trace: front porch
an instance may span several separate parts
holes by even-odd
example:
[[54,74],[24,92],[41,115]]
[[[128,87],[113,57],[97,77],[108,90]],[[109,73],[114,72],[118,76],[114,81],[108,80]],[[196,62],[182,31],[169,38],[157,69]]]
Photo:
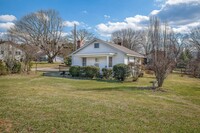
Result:
[[96,66],[100,68],[100,69],[105,68],[112,68],[113,64],[113,57],[117,54],[115,53],[97,53],[93,54],[77,54],[76,56],[80,58],[81,58],[81,62],[80,66]]

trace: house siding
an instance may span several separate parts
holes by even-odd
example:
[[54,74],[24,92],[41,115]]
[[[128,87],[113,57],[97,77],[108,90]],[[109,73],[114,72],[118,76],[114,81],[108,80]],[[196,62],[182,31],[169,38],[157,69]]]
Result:
[[115,53],[116,51],[116,50],[106,44],[100,43],[99,44],[99,48],[94,48],[94,44],[98,42],[95,42],[91,44],[81,50],[76,53],[77,54],[83,54],[88,53],[86,54],[99,53],[113,53],[111,52]]

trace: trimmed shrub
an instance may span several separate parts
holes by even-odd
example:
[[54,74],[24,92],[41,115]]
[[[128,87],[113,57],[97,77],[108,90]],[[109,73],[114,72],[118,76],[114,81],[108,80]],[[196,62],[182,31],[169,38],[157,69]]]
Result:
[[71,57],[66,57],[64,61],[65,65],[67,66],[71,66],[72,62],[72,61]]
[[21,71],[22,66],[20,62],[12,59],[9,59],[5,61],[7,69],[8,72],[11,73],[20,73]]
[[85,76],[89,78],[93,78],[98,76],[99,75],[99,71],[100,71],[99,67],[93,66],[85,66],[84,68]]
[[80,67],[79,76],[82,77],[86,77],[86,67]]
[[7,74],[7,70],[6,66],[3,61],[0,60],[0,75],[6,75]]
[[73,77],[78,77],[80,73],[80,66],[71,66],[69,70],[69,72],[72,76]]
[[13,66],[11,70],[11,73],[20,73],[21,71],[21,63],[17,61],[15,61]]
[[108,79],[112,76],[112,69],[106,68],[102,68],[102,70],[103,78]]
[[130,76],[130,73],[128,65],[122,64],[118,64],[113,66],[113,70],[114,78],[118,80],[124,81],[125,79],[126,78]]

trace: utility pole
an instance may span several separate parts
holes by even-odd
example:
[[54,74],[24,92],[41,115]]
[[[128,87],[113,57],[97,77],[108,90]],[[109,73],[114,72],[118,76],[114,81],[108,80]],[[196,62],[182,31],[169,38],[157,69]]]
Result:
[[76,35],[76,24],[74,22],[74,52],[77,48]]

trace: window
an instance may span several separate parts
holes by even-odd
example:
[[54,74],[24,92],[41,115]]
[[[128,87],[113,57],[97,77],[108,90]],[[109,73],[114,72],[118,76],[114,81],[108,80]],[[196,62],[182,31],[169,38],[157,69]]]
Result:
[[84,58],[86,57],[82,58],[82,66],[86,66],[86,58]]
[[109,57],[109,67],[112,67],[112,57]]
[[99,43],[95,43],[94,46],[94,48],[99,48]]
[[4,53],[4,51],[1,51],[2,56]]
[[20,51],[16,51],[15,54],[17,55],[21,55],[21,52]]

